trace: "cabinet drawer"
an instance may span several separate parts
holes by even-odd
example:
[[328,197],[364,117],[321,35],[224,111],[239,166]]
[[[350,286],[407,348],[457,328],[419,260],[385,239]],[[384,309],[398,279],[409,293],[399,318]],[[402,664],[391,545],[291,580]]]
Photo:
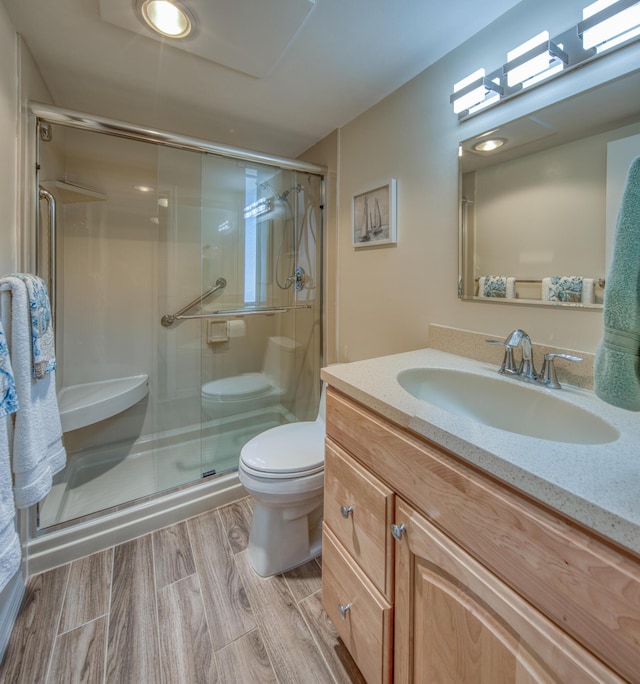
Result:
[[347,551],[358,563],[380,592],[391,601],[393,578],[393,561],[390,530],[393,514],[393,492],[379,480],[364,469],[331,440],[327,440],[325,452],[325,485],[324,520]]
[[[323,530],[322,577],[322,603],[325,610],[368,684],[391,682],[392,666],[391,655],[392,633],[392,609],[390,605],[341,546],[325,524]],[[339,606],[348,607],[343,617]]]

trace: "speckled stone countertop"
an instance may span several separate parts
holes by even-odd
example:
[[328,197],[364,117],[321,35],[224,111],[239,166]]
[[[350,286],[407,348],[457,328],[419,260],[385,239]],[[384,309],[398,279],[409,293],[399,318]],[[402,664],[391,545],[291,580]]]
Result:
[[460,416],[415,398],[400,386],[396,378],[401,370],[420,367],[445,368],[493,377],[504,383],[521,383],[520,380],[497,375],[497,366],[432,349],[417,351],[326,367],[320,374],[329,384],[397,424],[425,437],[506,483],[640,556],[640,414],[616,408],[598,399],[592,391],[568,385],[556,391],[535,385],[526,385],[531,391],[547,393],[587,410],[603,419],[621,434],[615,441],[596,445],[555,442],[522,435],[491,427]]

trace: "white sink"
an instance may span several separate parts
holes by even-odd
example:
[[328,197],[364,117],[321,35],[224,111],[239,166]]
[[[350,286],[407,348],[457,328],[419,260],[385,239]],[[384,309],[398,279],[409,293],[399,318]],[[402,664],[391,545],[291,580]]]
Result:
[[615,428],[595,414],[558,397],[553,395],[555,391],[522,383],[515,379],[494,378],[456,370],[424,367],[404,370],[397,375],[398,383],[415,398],[470,420],[507,431],[546,440],[578,444],[603,444],[615,441],[620,435]]

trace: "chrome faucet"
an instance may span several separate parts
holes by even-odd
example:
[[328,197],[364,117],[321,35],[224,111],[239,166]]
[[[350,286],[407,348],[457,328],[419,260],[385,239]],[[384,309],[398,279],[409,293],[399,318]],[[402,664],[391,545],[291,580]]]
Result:
[[[502,342],[495,340],[486,340],[487,343],[502,345],[505,351],[503,361],[498,372],[502,374],[519,376],[528,381],[535,381],[539,378],[534,365],[532,345],[529,335],[524,331],[520,329],[516,329],[509,334],[506,339]],[[522,357],[519,365],[516,365],[513,352],[519,345],[522,350]]]
[[520,375],[526,379],[532,381],[536,381],[538,377],[534,364],[531,339],[527,333],[520,329],[516,329],[505,339],[505,347],[516,348],[521,345],[522,353],[522,358],[518,373]]

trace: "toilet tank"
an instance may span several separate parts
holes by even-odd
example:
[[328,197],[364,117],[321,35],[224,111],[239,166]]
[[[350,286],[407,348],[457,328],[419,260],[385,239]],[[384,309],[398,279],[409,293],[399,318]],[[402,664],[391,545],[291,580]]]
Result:
[[296,363],[296,353],[302,346],[291,338],[283,336],[274,336],[267,339],[263,368],[263,372],[274,386],[280,388],[285,395],[291,388],[294,378]]

